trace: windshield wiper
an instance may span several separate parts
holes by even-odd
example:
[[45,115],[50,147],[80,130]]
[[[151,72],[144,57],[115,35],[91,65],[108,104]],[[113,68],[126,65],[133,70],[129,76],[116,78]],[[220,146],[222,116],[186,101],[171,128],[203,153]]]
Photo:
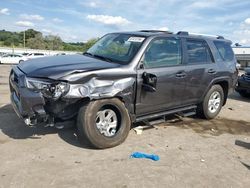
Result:
[[115,62],[110,58],[98,55],[96,55],[94,54],[93,56],[102,60],[109,62]]
[[95,57],[102,60],[109,62],[115,62],[110,58],[109,58],[102,56],[94,54],[88,52],[84,52],[83,55],[87,55],[93,57]]
[[93,54],[88,52],[84,52],[83,55],[94,56]]

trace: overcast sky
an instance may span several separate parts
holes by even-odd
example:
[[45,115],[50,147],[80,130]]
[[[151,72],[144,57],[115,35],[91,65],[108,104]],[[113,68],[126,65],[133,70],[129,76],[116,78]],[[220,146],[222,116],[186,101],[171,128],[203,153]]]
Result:
[[175,32],[182,30],[198,33],[214,34],[223,35],[234,42],[238,42],[245,45],[250,45],[250,0],[206,0],[202,1],[186,0],[106,0],[14,0],[0,0],[0,29],[15,31],[20,31],[28,28],[32,28],[41,31],[46,35],[51,34],[59,35],[64,41],[77,41],[82,42],[94,37],[99,37],[108,32],[125,31],[130,31],[144,29],[158,29],[169,30]]

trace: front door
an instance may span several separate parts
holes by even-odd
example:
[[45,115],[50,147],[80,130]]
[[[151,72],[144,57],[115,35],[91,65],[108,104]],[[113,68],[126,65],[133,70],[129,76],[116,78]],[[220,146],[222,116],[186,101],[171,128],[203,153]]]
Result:
[[142,57],[141,65],[138,71],[137,85],[136,110],[137,115],[145,115],[149,113],[155,112],[178,107],[182,105],[185,94],[184,94],[186,82],[185,80],[186,76],[185,67],[182,63],[182,42],[180,38],[160,37],[152,40],[144,54],[143,59]]

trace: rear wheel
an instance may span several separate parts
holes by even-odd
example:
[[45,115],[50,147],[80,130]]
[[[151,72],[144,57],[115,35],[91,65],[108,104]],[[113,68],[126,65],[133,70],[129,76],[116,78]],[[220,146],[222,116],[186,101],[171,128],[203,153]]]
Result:
[[207,93],[201,105],[200,106],[200,111],[201,115],[207,119],[212,119],[216,117],[220,111],[222,107],[224,100],[224,93],[222,87],[219,85],[213,85]]
[[90,144],[96,148],[102,149],[116,146],[120,144],[125,140],[129,133],[131,124],[129,115],[127,110],[125,106],[119,99],[114,98],[112,99],[108,99],[92,101],[87,105],[82,107],[79,111],[78,117],[77,121],[78,135],[81,141],[86,142]]

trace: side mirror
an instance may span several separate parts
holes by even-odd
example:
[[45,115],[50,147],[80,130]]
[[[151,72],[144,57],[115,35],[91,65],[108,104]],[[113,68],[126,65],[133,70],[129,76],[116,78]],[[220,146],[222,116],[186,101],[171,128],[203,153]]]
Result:
[[144,72],[142,75],[143,81],[143,82],[142,86],[145,91],[154,92],[156,91],[157,78],[156,75]]

